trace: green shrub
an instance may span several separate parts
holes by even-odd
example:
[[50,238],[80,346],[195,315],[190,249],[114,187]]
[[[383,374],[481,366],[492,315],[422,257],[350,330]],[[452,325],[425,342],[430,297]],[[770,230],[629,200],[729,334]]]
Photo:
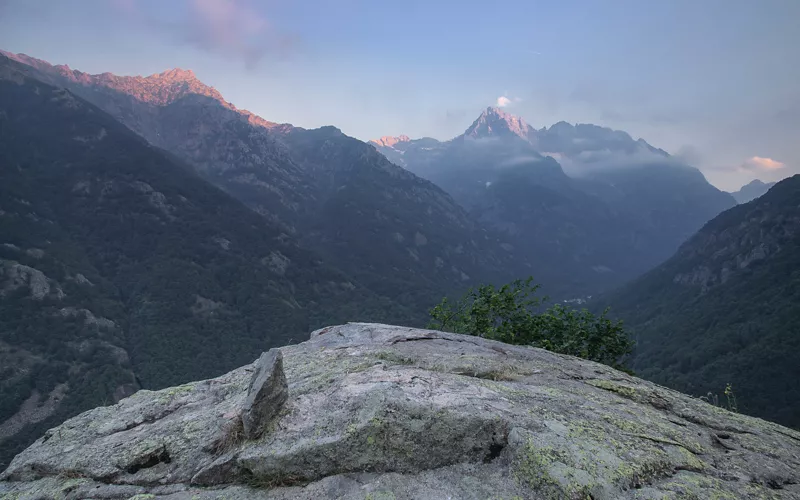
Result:
[[429,311],[432,319],[429,327],[433,329],[479,336],[512,344],[528,345],[603,363],[616,368],[622,368],[621,360],[632,351],[633,344],[623,328],[621,321],[612,321],[606,317],[608,309],[598,316],[585,309],[577,310],[557,304],[547,309],[542,308],[548,298],[535,295],[540,286],[533,283],[533,278],[511,282],[498,288],[492,285],[482,285],[475,289],[470,289],[460,301],[452,302],[446,298]]

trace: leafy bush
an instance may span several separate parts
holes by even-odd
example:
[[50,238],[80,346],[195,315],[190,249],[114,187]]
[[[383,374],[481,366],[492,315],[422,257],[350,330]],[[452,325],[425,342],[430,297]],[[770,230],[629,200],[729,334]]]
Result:
[[470,289],[463,298],[454,303],[446,298],[429,311],[432,319],[428,327],[439,330],[474,335],[513,344],[528,345],[604,363],[616,368],[622,368],[621,360],[632,351],[633,344],[623,328],[621,321],[612,321],[606,317],[608,309],[598,316],[585,309],[577,310],[558,304],[542,311],[546,298],[535,295],[540,286],[533,283],[533,277],[523,280],[516,280],[499,288],[492,285],[482,285],[475,289]]

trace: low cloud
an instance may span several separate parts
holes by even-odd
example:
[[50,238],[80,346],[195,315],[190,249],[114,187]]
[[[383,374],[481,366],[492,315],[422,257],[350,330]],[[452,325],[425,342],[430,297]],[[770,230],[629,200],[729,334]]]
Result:
[[575,155],[570,155],[548,152],[543,154],[554,158],[568,175],[578,177],[602,171],[617,170],[661,165],[682,166],[687,166],[686,162],[676,157],[666,157],[642,147],[632,152],[624,152],[607,149],[587,151],[583,151]]
[[678,159],[690,165],[699,165],[703,163],[704,159],[703,155],[700,150],[696,147],[692,145],[686,145],[680,146],[673,156]]
[[762,157],[754,156],[747,159],[740,167],[741,170],[750,171],[773,171],[781,169],[785,167],[785,163],[768,158]]
[[296,47],[296,39],[280,32],[272,25],[261,11],[255,7],[256,4],[247,0],[184,0],[177,2],[183,9],[184,13],[179,20],[167,20],[150,11],[139,0],[115,0],[114,4],[118,12],[145,28],[171,38],[177,43],[189,45],[197,49],[242,60],[248,68],[254,67],[267,55],[285,56]]
[[519,103],[522,99],[518,97],[510,98],[504,95],[499,97],[498,97],[496,102],[496,106],[500,108],[507,107],[515,103]]
[[745,160],[740,164],[736,165],[709,166],[704,169],[725,172],[754,173],[775,173],[786,167],[785,163],[766,157],[753,156]]
[[535,164],[543,161],[543,158],[540,156],[528,155],[520,155],[502,161],[495,165],[496,168],[514,167],[519,166],[525,164]]

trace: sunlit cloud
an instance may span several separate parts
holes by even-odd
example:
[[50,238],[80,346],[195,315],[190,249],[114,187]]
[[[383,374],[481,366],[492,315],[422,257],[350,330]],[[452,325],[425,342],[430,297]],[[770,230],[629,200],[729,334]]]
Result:
[[765,171],[774,171],[785,167],[785,163],[769,158],[754,156],[748,159],[739,167],[743,170],[752,171],[756,170]]

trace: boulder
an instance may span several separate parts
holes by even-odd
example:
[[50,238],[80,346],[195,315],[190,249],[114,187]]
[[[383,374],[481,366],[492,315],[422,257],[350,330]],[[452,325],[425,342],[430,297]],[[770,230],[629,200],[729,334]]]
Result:
[[[0,497],[89,499],[93,498],[262,499],[625,499],[800,498],[800,433],[769,422],[731,412],[596,363],[533,348],[509,345],[475,337],[376,324],[347,324],[315,332],[309,341],[264,354],[257,362],[212,379],[158,391],[142,390],[114,405],[87,411],[52,429],[15,458],[0,478]],[[273,404],[279,391],[260,389],[280,383],[280,351],[289,394],[283,404]],[[256,429],[267,430],[250,439],[241,429],[248,400]]]
[[244,403],[241,415],[244,439],[253,439],[259,437],[277,414],[288,397],[288,388],[283,366],[283,357],[280,349],[271,349],[270,351],[263,353],[255,365],[255,372],[252,377]]

